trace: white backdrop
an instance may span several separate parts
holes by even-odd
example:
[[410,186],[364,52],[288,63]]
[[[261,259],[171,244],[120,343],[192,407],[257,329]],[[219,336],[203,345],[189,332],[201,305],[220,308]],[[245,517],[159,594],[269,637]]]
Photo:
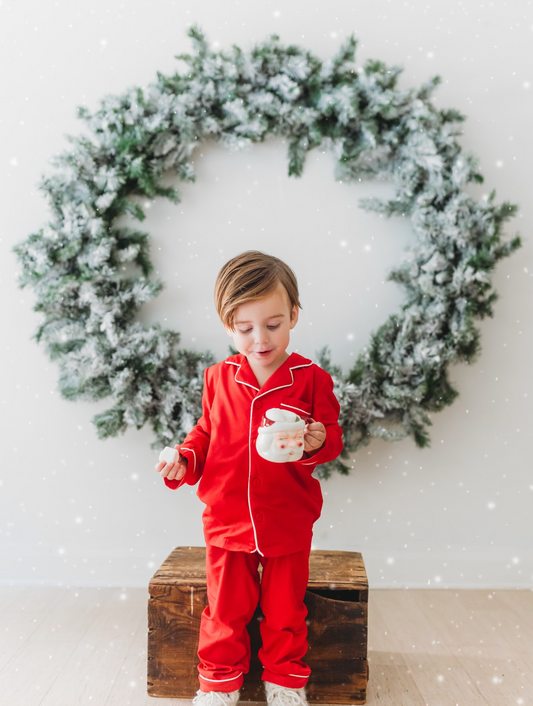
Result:
[[[43,2],[0,2],[0,55],[3,83],[0,139],[2,208],[0,274],[4,307],[1,364],[2,442],[0,449],[0,581],[6,583],[143,586],[175,545],[202,545],[201,504],[190,486],[171,492],[154,471],[157,454],[150,450],[151,430],[147,427],[107,441],[98,441],[91,418],[112,403],[70,402],[60,397],[57,388],[58,368],[31,338],[37,326],[33,291],[18,289],[13,246],[41,227],[48,218],[47,204],[35,185],[54,154],[69,147],[64,135],[81,133],[83,125],[75,116],[78,104],[96,110],[103,95],[154,82],[157,70],[168,74],[183,66],[174,55],[192,50],[186,27],[199,22],[213,48],[250,47],[275,32],[283,44],[298,43],[326,60],[352,32],[358,37],[357,63],[373,58],[405,66],[399,85],[415,87],[437,73],[444,78],[435,100],[438,107],[454,107],[467,115],[461,145],[478,156],[485,183],[470,190],[480,196],[495,188],[498,202],[509,200],[520,205],[519,215],[506,225],[508,237],[520,231],[525,245],[499,265],[493,282],[500,296],[493,319],[480,322],[482,353],[475,365],[454,367],[451,376],[461,395],[451,407],[433,417],[431,449],[419,450],[410,439],[394,444],[376,441],[354,456],[352,475],[324,481],[325,510],[315,526],[314,547],[362,551],[371,587],[525,587],[533,584],[533,482],[530,431],[532,388],[532,223],[533,16],[531,2],[469,3],[451,0],[399,2],[330,0],[313,6],[300,0],[252,3],[224,0]],[[301,179],[287,177],[286,144],[272,140],[235,155],[214,144],[201,144],[196,153],[197,183],[181,185],[182,203],[154,202],[144,223],[135,225],[150,232],[155,268],[168,286],[142,313],[143,322],[160,321],[181,332],[184,347],[210,348],[219,360],[227,356],[230,341],[217,318],[212,299],[213,282],[222,263],[242,250],[257,248],[286,259],[299,277],[303,309],[289,349],[312,358],[328,343],[333,361],[347,370],[370,335],[402,302],[402,291],[384,278],[412,236],[408,221],[385,220],[357,209],[360,196],[391,192],[389,185],[350,186],[334,182],[332,154],[312,151]]]

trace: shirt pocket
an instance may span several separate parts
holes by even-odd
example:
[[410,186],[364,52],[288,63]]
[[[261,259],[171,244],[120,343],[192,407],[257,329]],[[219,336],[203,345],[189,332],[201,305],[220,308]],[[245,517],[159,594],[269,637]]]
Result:
[[294,412],[303,418],[311,416],[312,408],[311,404],[299,399],[292,397],[284,396],[280,406],[283,409]]

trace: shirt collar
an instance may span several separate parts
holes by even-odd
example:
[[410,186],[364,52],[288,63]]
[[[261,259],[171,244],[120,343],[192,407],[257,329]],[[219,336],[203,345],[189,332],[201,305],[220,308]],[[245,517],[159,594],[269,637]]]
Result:
[[235,379],[238,383],[248,385],[262,393],[269,391],[269,390],[292,385],[294,381],[293,372],[295,368],[306,367],[312,365],[312,361],[297,353],[293,352],[269,378],[266,382],[263,387],[259,388],[259,384],[253,371],[245,355],[239,354],[230,357],[225,362],[236,366]]

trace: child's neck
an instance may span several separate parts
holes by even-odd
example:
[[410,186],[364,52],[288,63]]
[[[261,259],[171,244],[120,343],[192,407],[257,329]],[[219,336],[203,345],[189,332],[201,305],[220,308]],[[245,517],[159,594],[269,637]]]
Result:
[[273,365],[266,368],[261,366],[257,366],[255,363],[251,363],[250,359],[247,358],[249,364],[256,377],[258,383],[261,389],[263,387],[274,372],[289,358],[289,354],[285,351],[283,356],[274,363]]

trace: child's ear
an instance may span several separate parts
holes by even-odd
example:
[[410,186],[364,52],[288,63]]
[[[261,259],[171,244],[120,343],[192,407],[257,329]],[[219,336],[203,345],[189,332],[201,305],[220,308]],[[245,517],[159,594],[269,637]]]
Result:
[[290,326],[291,330],[296,324],[298,320],[299,316],[299,309],[297,305],[294,305],[291,314],[291,321]]

